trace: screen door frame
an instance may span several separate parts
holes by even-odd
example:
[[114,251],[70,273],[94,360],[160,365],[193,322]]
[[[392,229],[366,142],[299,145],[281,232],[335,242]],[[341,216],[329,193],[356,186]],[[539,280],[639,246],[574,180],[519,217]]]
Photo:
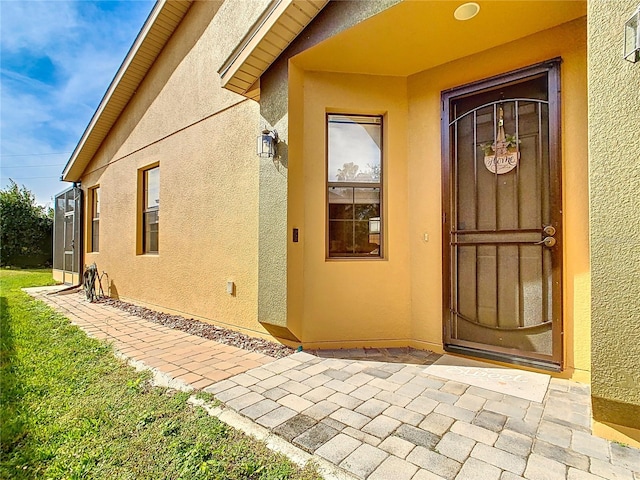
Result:
[[[458,87],[443,91],[441,95],[442,121],[442,157],[443,279],[443,344],[446,351],[557,371],[563,369],[563,287],[562,183],[560,101],[561,94],[560,71],[561,58],[556,58],[538,64]],[[555,237],[558,244],[551,250],[552,314],[552,351],[550,355],[531,352],[456,339],[452,335],[452,290],[458,286],[452,285],[452,234],[453,208],[456,204],[456,174],[453,155],[454,149],[452,129],[453,115],[451,106],[456,100],[526,81],[541,75],[547,75],[549,138],[549,178],[550,218],[557,231]],[[545,237],[541,230],[541,240]]]

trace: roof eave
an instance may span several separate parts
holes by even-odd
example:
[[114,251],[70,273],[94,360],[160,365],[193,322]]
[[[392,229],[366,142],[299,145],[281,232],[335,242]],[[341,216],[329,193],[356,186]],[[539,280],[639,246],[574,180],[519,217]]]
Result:
[[[158,0],[102,99],[96,111],[62,172],[61,180],[72,182],[79,181],[88,165],[160,53],[186,13],[193,0]],[[257,100],[260,94],[260,77],[324,7],[330,0],[274,0],[248,32],[220,70],[223,87],[249,98]],[[163,41],[159,48],[155,48],[151,55],[152,61],[143,62],[139,53],[145,50],[150,32],[161,31]],[[122,82],[128,75],[137,76],[133,82]],[[163,13],[167,13],[164,26],[158,25]],[[270,46],[266,56],[264,47],[267,42]],[[131,65],[136,66],[136,73],[132,73]],[[119,100],[113,97],[121,93]],[[143,63],[142,68],[137,62]]]
[[330,0],[274,0],[248,32],[219,71],[223,87],[234,92],[250,98],[259,98],[259,86],[258,82],[261,76],[325,6]]
[[[151,67],[160,52],[164,47],[186,13],[193,0],[158,0],[154,6],[128,53],[110,84],[97,109],[62,172],[61,180],[72,182],[79,181],[85,169],[97,151],[110,130],[126,106]],[[164,30],[160,35],[164,42],[150,47],[149,34],[160,30]],[[153,61],[143,61],[141,53],[148,53],[146,49],[153,50],[151,57]],[[126,87],[121,81],[128,77],[135,77],[133,82],[127,82]],[[123,99],[115,101],[113,96],[117,93],[123,94]],[[131,69],[132,65],[138,68],[134,74]],[[160,26],[163,21],[164,25]]]

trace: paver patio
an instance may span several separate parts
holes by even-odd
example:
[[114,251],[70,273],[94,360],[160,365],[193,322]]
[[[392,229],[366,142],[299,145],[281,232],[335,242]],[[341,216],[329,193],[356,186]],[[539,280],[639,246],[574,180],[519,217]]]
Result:
[[[539,403],[425,374],[425,366],[438,359],[438,355],[404,349],[394,351],[368,350],[300,352],[279,360],[231,347],[159,325],[111,307],[86,302],[81,295],[45,295],[42,290],[30,289],[30,293],[63,313],[92,336],[111,341],[121,353],[193,386],[214,394],[224,405],[302,449],[330,462],[355,478],[399,480],[468,479],[516,480],[591,479],[640,480],[640,451],[590,435],[590,394],[588,385],[552,378],[543,403]],[[393,362],[387,361],[389,353],[394,354]]]

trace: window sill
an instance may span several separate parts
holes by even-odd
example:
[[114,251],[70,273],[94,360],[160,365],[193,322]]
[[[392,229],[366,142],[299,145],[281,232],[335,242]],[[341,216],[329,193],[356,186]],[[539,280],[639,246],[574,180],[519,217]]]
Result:
[[379,257],[357,256],[353,256],[351,257],[326,257],[325,260],[327,262],[335,262],[356,261],[382,261],[387,260],[383,257]]

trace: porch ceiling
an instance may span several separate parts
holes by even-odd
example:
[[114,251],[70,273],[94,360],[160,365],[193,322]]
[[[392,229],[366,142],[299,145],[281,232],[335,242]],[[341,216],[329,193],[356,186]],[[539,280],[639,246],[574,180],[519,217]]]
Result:
[[420,0],[406,0],[300,54],[294,58],[294,63],[302,69],[307,70],[399,76],[407,76],[553,27],[586,15],[586,2],[577,0],[553,1],[524,0],[512,1],[489,1],[475,0],[481,8],[477,16],[467,21],[454,20],[454,10],[466,1]]

